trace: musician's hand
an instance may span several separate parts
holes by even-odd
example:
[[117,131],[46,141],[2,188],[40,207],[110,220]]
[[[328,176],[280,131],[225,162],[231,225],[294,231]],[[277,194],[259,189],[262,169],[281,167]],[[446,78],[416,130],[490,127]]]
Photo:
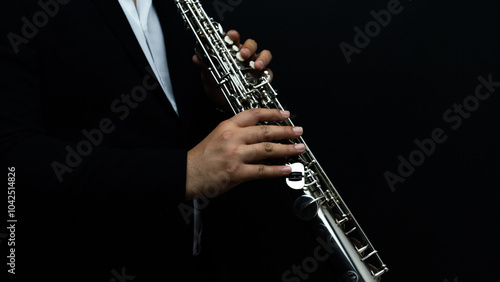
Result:
[[[265,70],[268,70],[272,80],[273,75],[271,70],[267,68],[272,59],[272,53],[268,50],[264,50],[257,54],[258,46],[255,40],[251,39],[246,40],[243,45],[241,42],[241,38],[239,32],[233,30],[226,32],[230,39],[234,41],[234,44],[240,48],[240,52],[243,59],[251,61],[255,61],[255,65],[256,75]],[[220,107],[228,109],[227,103],[220,89],[207,69],[207,66],[197,55],[193,55],[193,62],[203,68],[202,75],[206,91]]]
[[284,177],[291,173],[290,167],[283,165],[265,165],[263,161],[272,158],[281,158],[298,155],[304,152],[306,147],[302,144],[296,145],[286,145],[272,142],[280,140],[294,139],[302,135],[302,127],[255,125],[260,122],[272,120],[281,122],[291,116],[288,111],[281,111],[274,109],[253,109],[242,112],[230,119],[223,122],[195,147],[188,152],[187,164],[186,199],[205,197],[214,197],[225,192],[237,185],[250,180],[267,178]]

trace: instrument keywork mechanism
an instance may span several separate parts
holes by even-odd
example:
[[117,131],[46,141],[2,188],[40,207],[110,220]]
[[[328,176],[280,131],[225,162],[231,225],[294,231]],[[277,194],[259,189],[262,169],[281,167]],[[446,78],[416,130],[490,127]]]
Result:
[[[305,144],[306,148],[305,152],[299,156],[287,159],[287,163],[292,169],[292,173],[286,178],[286,182],[293,192],[299,193],[293,207],[295,213],[300,219],[315,223],[320,230],[325,234],[325,238],[336,244],[337,248],[332,266],[336,277],[332,277],[331,281],[354,282],[372,282],[381,281],[381,276],[388,271],[388,267],[383,262],[378,252],[368,238],[309,148],[301,137],[286,141],[291,144]],[[267,70],[255,76],[254,62],[243,60],[239,48],[225,33],[220,24],[215,21],[207,15],[199,0],[175,0],[180,13],[185,21],[187,28],[193,32],[197,43],[196,53],[209,67],[209,71],[219,86],[234,114],[254,108],[267,108],[284,110],[277,97],[277,92],[271,85],[271,75]],[[291,119],[280,122],[269,121],[268,124],[287,126],[294,126]]]

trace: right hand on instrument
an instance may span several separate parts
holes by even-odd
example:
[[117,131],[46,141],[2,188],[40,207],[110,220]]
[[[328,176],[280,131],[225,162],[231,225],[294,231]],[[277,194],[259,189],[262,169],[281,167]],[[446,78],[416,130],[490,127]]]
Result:
[[244,182],[257,179],[283,177],[291,174],[291,167],[284,165],[267,165],[262,162],[268,159],[299,155],[305,151],[304,144],[286,145],[274,142],[281,140],[294,139],[302,135],[303,131],[301,127],[262,125],[256,125],[264,121],[283,121],[290,117],[290,112],[273,109],[252,109],[240,113],[221,123],[201,142],[188,152],[187,162],[186,199],[215,197]]

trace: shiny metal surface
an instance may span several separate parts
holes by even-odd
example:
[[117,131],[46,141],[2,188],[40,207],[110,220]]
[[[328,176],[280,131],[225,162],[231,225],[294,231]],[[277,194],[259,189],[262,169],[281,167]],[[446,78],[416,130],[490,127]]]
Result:
[[[298,198],[294,208],[299,218],[315,222],[325,232],[324,237],[334,243],[336,247],[333,267],[337,269],[338,277],[332,277],[332,281],[338,281],[369,282],[380,281],[381,277],[388,269],[333,185],[307,145],[306,150],[301,156],[287,160],[292,167],[298,167],[298,171],[292,177],[287,179],[287,184],[293,189],[302,191],[303,195]],[[216,22],[206,14],[199,1],[187,0],[175,0],[180,13],[185,21],[187,28],[193,32],[197,41],[197,54],[210,66],[209,70],[213,77],[220,87],[230,106],[235,114],[253,108],[270,108],[284,110],[277,98],[277,91],[270,85],[271,75],[265,70],[260,78],[252,75],[253,63],[242,60],[238,47],[225,34],[220,24]],[[272,122],[268,123],[286,126],[293,126],[293,122],[289,119],[281,123]],[[287,142],[306,144],[302,137]]]

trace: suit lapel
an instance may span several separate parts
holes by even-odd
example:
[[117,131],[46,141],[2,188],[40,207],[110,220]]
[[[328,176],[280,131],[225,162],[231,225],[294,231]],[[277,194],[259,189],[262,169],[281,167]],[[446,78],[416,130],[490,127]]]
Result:
[[177,12],[177,8],[174,1],[156,0],[152,0],[157,12],[163,29],[169,70],[175,97],[180,115],[184,123],[184,127],[188,126],[190,114],[190,106],[195,95],[203,91],[200,76],[200,70],[194,64],[191,59],[194,54],[195,41],[191,31],[187,31],[181,15]]
[[[147,59],[144,54],[130,25],[126,16],[117,0],[91,0],[100,11],[107,22],[125,49],[143,77],[151,76],[149,69],[151,68]],[[166,107],[169,112],[178,117],[161,87],[158,87],[154,94],[162,104]],[[155,80],[159,80],[153,75]]]

